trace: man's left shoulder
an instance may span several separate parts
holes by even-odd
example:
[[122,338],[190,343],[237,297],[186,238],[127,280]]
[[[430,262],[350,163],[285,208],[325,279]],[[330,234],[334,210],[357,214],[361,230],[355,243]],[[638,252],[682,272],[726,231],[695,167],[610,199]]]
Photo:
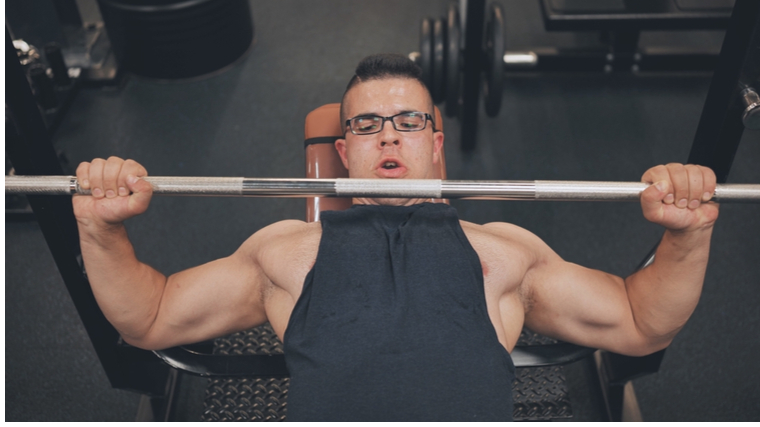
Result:
[[480,237],[489,237],[497,239],[520,240],[527,238],[535,238],[535,235],[529,231],[516,225],[504,222],[494,222],[483,224],[477,224],[466,221],[460,220],[460,223],[463,229],[467,233],[472,233],[476,234]]
[[533,233],[521,227],[514,224],[502,222],[494,222],[481,225],[472,223],[465,221],[461,221],[462,228],[470,241],[475,246],[487,247],[500,253],[508,253],[513,256],[517,256],[526,257],[526,259],[534,259],[541,253],[548,249],[543,240]]

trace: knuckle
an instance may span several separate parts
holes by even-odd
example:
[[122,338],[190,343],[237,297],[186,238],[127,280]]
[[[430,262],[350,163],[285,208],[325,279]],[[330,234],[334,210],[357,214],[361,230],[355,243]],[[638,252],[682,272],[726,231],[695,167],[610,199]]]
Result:
[[702,180],[702,175],[701,171],[697,168],[696,167],[692,167],[687,169],[689,179],[693,182],[701,182]]
[[147,171],[145,169],[141,164],[136,161],[130,159],[125,161],[125,167],[129,168],[130,172],[134,173],[136,175],[147,175]]
[[642,176],[643,180],[652,181],[650,182],[659,181],[665,179],[668,175],[668,171],[666,165],[658,165],[651,168],[645,172]]
[[685,173],[686,169],[685,165],[673,163],[668,165],[668,168],[671,173],[680,174]]

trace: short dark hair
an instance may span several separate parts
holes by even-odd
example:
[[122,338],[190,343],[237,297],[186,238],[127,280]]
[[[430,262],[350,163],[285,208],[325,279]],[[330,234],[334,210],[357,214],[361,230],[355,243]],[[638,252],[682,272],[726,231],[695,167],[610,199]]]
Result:
[[422,79],[422,69],[410,59],[404,55],[389,53],[369,55],[361,60],[357,66],[354,75],[349,82],[343,96],[340,109],[341,127],[346,120],[344,106],[346,94],[355,86],[360,83],[373,80],[380,80],[392,78],[402,78],[416,80],[426,91],[430,99],[431,108],[433,105],[429,90]]

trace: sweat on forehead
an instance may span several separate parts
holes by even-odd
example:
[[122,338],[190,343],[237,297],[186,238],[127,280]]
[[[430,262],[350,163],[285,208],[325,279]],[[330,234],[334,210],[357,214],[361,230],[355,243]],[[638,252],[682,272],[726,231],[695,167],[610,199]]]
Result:
[[[372,84],[376,82],[382,83],[384,87],[383,93],[393,93],[402,94],[401,98],[405,100],[404,104],[404,108],[398,111],[394,111],[393,114],[406,110],[412,110],[426,112],[430,114],[434,114],[434,106],[431,95],[425,85],[413,79],[400,78],[396,77],[390,77],[379,79],[373,79],[355,84],[344,94],[341,103],[340,113],[341,123],[345,123],[349,115],[353,115],[371,113],[381,113],[375,109],[381,106],[377,105],[358,107],[356,103],[365,104],[363,96],[371,97],[374,90],[377,86]],[[359,107],[362,111],[355,111]]]

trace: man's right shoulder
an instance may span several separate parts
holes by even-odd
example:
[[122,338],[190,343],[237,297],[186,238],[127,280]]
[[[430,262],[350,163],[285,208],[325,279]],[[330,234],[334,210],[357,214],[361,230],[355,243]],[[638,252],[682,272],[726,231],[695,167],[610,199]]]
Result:
[[321,224],[292,220],[285,220],[270,225],[258,231],[245,242],[241,248],[242,253],[260,267],[271,282],[282,288],[291,289],[302,284],[304,278],[315,262],[321,238]]
[[256,264],[263,265],[276,264],[296,258],[308,258],[316,255],[321,237],[321,223],[308,223],[296,220],[284,220],[272,224],[259,230],[248,238],[236,252],[240,256],[254,260]]
[[305,243],[315,239],[318,241],[321,236],[321,224],[317,222],[308,223],[300,220],[284,220],[272,224],[256,232],[251,238],[255,240],[260,246],[270,247],[283,245],[288,246],[301,243]]

